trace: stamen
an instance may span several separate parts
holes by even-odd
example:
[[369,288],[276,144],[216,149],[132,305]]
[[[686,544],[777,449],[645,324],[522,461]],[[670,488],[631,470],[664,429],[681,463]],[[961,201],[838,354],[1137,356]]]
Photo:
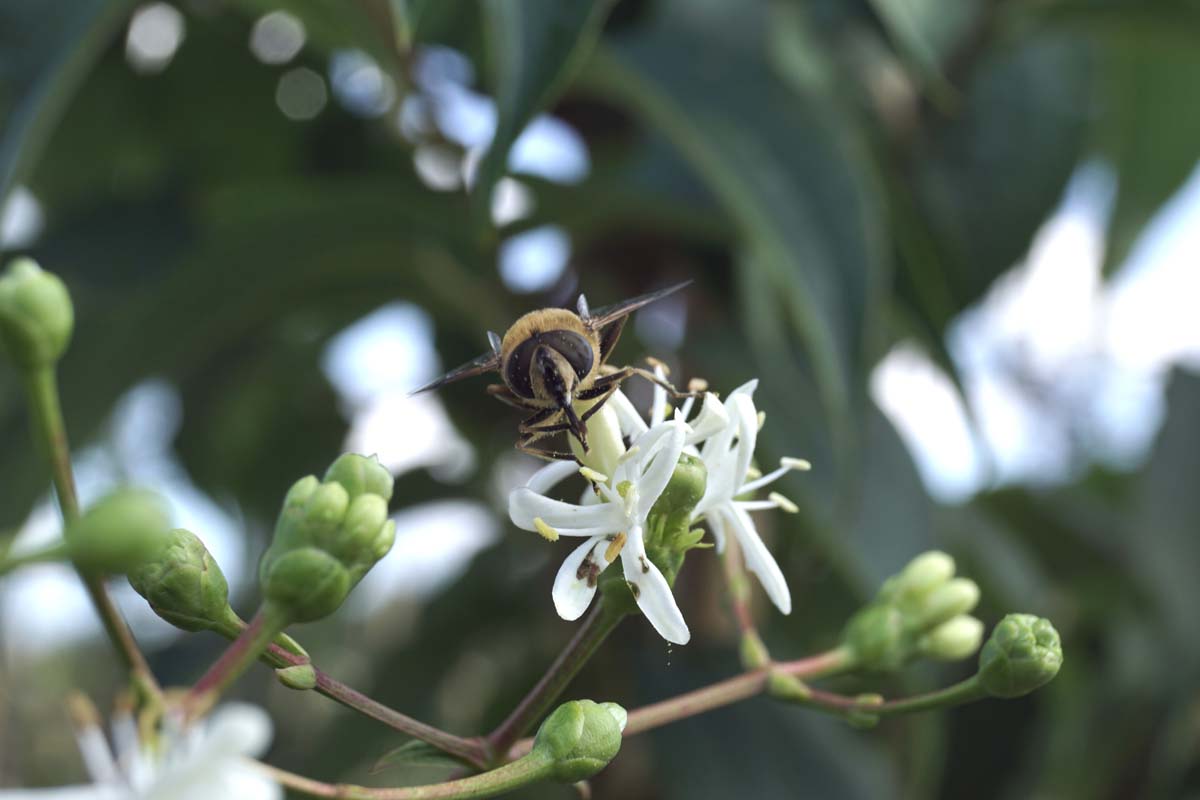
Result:
[[754,491],[777,480],[788,472],[793,470],[806,471],[812,467],[807,460],[785,457],[780,460],[780,467],[769,473],[756,478],[748,472],[747,477],[751,478],[750,482],[743,485],[738,492],[739,495]]
[[699,377],[694,377],[688,381],[687,387],[689,392],[697,393],[707,391],[709,385],[707,380]]
[[681,405],[681,412],[682,416],[685,420],[690,417],[694,405],[695,397],[687,397]]
[[788,498],[777,492],[772,492],[768,494],[768,499],[772,501],[782,510],[788,513],[799,513],[799,507]]
[[582,476],[593,483],[602,484],[607,484],[609,477],[597,471],[585,466],[581,466],[578,471]]
[[627,540],[627,536],[624,532],[620,532],[612,539],[605,552],[605,560],[611,563],[617,558]]
[[537,533],[550,542],[554,542],[558,540],[559,534],[556,530],[539,517],[533,519],[533,522]]
[[630,490],[633,488],[633,482],[626,480],[618,484],[616,488],[618,494],[622,499],[626,499]]
[[645,359],[646,363],[652,367],[655,370],[656,374],[661,370],[660,380],[670,375],[670,369],[664,362],[654,357],[650,356]]
[[757,417],[757,426],[760,431],[765,424],[766,418],[766,412],[759,410]]
[[752,466],[748,468],[746,477],[752,480],[762,477],[763,473],[756,466]]

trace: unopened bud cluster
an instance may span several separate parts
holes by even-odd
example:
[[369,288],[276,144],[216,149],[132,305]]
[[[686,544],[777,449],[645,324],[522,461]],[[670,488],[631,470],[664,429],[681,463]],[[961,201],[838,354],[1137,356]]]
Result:
[[551,777],[561,782],[572,783],[587,779],[603,769],[619,752],[627,715],[622,707],[614,703],[596,703],[590,700],[578,700],[564,703],[546,718],[536,734],[531,755],[546,759],[552,765]]
[[391,549],[395,534],[395,523],[389,520],[387,507],[393,491],[393,476],[375,459],[347,453],[337,459],[320,482],[314,475],[300,479],[288,492],[275,529],[275,536],[260,565],[260,580],[265,600],[295,622],[311,621],[329,615],[339,607],[368,570]]
[[941,660],[956,660],[968,657],[978,649],[982,640],[983,624],[969,613],[978,603],[980,593],[977,585],[967,578],[955,577],[955,561],[945,553],[934,551],[920,555],[883,584],[874,601],[862,609],[847,623],[842,641],[859,667],[877,670],[895,670],[919,656]]

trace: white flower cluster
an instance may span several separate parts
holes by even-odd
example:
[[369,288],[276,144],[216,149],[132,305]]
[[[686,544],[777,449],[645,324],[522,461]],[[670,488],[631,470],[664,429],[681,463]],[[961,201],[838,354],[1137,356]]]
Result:
[[[790,501],[774,492],[762,501],[738,499],[772,483],[791,469],[808,469],[807,461],[785,458],[778,469],[760,476],[751,468],[761,419],[753,401],[756,379],[732,391],[723,403],[707,392],[694,418],[694,402],[689,397],[671,419],[667,419],[667,393],[657,386],[648,423],[619,390],[588,422],[592,451],[583,459],[584,467],[567,461],[550,463],[509,496],[509,515],[515,525],[554,540],[560,535],[586,538],[565,560],[556,577],[552,594],[558,614],[566,620],[578,619],[592,602],[600,573],[619,556],[624,575],[643,614],[663,638],[675,644],[687,644],[691,635],[665,577],[646,555],[644,536],[650,511],[665,489],[682,454],[699,456],[707,471],[706,491],[693,513],[693,522],[704,520],[721,552],[731,532],[743,552],[747,568],[757,576],[773,603],[785,614],[790,613],[791,599],[786,580],[758,533],[749,511],[767,508],[796,509]],[[557,484],[579,470],[593,483],[578,505],[546,496]]]
[[0,800],[216,800],[282,800],[283,788],[248,760],[266,751],[272,736],[272,723],[265,710],[243,703],[227,703],[206,718],[182,730],[169,717],[164,720],[164,731],[152,741],[141,740],[133,715],[127,711],[113,715],[111,748],[93,713],[79,722],[76,734],[82,757],[93,783],[43,789],[0,789]]

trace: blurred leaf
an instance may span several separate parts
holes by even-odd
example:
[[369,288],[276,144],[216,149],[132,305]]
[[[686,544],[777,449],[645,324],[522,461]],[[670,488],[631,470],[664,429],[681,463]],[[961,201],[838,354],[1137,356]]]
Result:
[[[1024,39],[1011,47],[983,53],[965,90],[965,103],[959,115],[932,126],[915,151],[914,177],[900,176],[889,182],[894,191],[915,191],[916,212],[901,216],[909,225],[927,225],[930,232],[903,234],[913,241],[932,244],[938,249],[932,254],[908,247],[903,260],[907,294],[917,299],[912,304],[926,314],[952,314],[980,298],[995,279],[1024,256],[1038,228],[1059,201],[1067,181],[1083,156],[1089,110],[1079,99],[1087,97],[1092,87],[1087,44],[1077,36],[1038,34]],[[934,319],[933,326],[943,331],[950,318]]]
[[15,183],[25,178],[71,98],[107,45],[128,11],[135,4],[130,0],[46,0],[42,2],[0,3],[0,180],[0,201],[7,197]]
[[425,766],[454,768],[462,766],[462,762],[431,745],[419,740],[412,740],[382,755],[373,767],[372,772],[377,773],[397,767],[404,767]]
[[498,116],[495,136],[479,167],[473,192],[476,218],[485,221],[490,213],[492,189],[505,171],[508,155],[513,143],[536,114],[549,106],[561,92],[595,44],[605,17],[614,0],[484,0],[487,26],[488,51],[492,65]]
[[668,136],[688,159],[737,225],[752,268],[763,270],[809,353],[841,457],[853,439],[853,415],[865,366],[867,327],[874,313],[886,267],[879,210],[857,132],[835,109],[814,97],[792,94],[779,84],[767,65],[754,54],[725,49],[720,40],[666,23],[660,28],[624,39],[604,53],[588,76],[597,87],[628,104]]
[[1182,186],[1200,159],[1200,105],[1196,101],[1196,88],[1200,83],[1200,37],[1183,41],[1176,35],[1156,35],[1141,29],[1117,32],[1107,38],[1104,68],[1107,107],[1101,135],[1105,153],[1118,172],[1118,190],[1110,222],[1104,268],[1107,275],[1120,267],[1143,228],[1159,208]]

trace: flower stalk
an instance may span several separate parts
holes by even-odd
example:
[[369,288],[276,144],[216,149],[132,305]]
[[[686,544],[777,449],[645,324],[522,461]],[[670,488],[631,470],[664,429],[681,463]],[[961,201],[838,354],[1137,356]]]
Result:
[[623,608],[615,608],[607,593],[589,614],[574,636],[543,676],[509,715],[485,740],[493,762],[503,761],[511,746],[548,712],[572,680],[629,611]]
[[[52,364],[21,370],[31,412],[35,445],[44,453],[49,463],[56,496],[64,521],[69,525],[80,518],[80,507],[75,485],[65,424],[61,408],[56,376]],[[80,576],[90,599],[100,618],[107,635],[122,663],[139,689],[151,697],[161,697],[161,690],[121,613],[116,607],[104,586],[102,577],[79,571]]]

